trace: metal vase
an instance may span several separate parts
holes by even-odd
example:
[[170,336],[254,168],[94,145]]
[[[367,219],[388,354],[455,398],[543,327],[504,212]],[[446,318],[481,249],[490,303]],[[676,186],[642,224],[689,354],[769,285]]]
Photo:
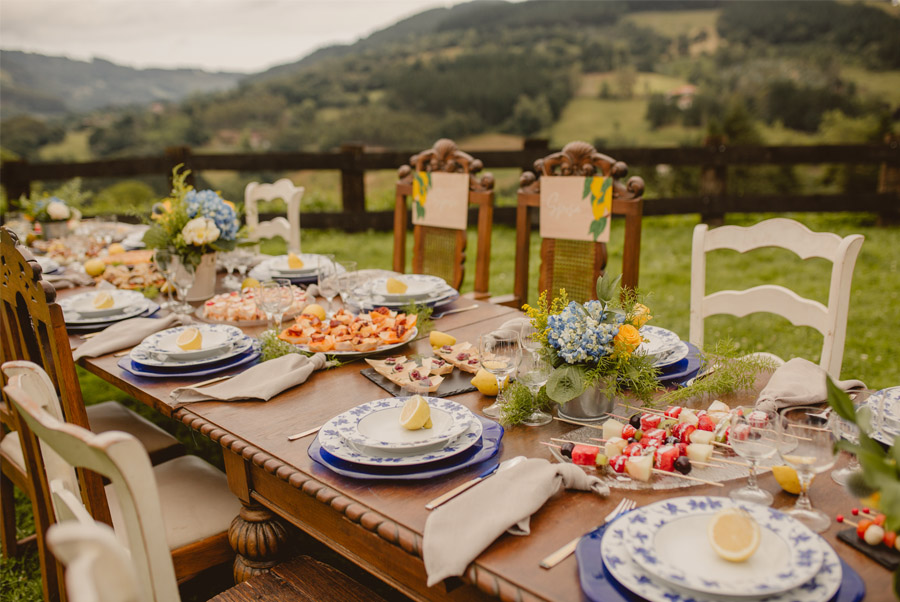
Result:
[[42,235],[45,240],[58,239],[68,237],[69,230],[67,221],[51,221],[47,222],[41,222]]
[[563,418],[585,422],[590,422],[604,420],[609,412],[613,411],[615,404],[615,398],[606,395],[606,383],[601,381],[589,387],[583,393],[569,401],[558,406],[558,415]]

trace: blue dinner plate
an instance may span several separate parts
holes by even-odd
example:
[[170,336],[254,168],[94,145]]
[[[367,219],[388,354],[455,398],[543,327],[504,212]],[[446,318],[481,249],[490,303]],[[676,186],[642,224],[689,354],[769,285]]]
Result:
[[497,456],[504,430],[500,424],[486,418],[476,415],[483,425],[483,433],[480,441],[462,453],[441,461],[415,466],[369,466],[342,460],[330,454],[321,448],[317,436],[308,448],[308,456],[319,464],[340,475],[357,479],[384,480],[421,480],[441,476],[472,466],[483,463],[484,469],[499,462]]
[[[601,545],[604,533],[611,523],[597,528],[581,538],[575,552],[578,565],[579,582],[585,597],[592,602],[639,602],[645,599],[630,591],[618,582],[609,572],[602,560]],[[830,602],[860,602],[865,596],[866,590],[864,580],[841,558],[842,578],[838,592],[831,598]],[[673,593],[672,602],[682,602],[685,598],[678,597]]]
[[[66,324],[67,331],[72,332],[90,332],[102,330],[116,323],[121,320],[113,320],[108,322],[80,325]],[[154,302],[151,302],[143,313],[127,318],[129,319],[137,317],[153,317],[160,309],[160,305]]]
[[201,368],[189,370],[174,368],[170,369],[141,366],[132,361],[128,356],[121,358],[117,364],[122,369],[136,376],[148,378],[189,378],[209,375],[232,368],[249,364],[256,361],[260,356],[259,343],[255,342],[250,351],[212,366],[206,365]]
[[662,369],[659,379],[660,383],[667,386],[680,385],[696,375],[700,368],[700,364],[699,349],[690,343],[686,342],[689,350],[687,357],[673,364]]

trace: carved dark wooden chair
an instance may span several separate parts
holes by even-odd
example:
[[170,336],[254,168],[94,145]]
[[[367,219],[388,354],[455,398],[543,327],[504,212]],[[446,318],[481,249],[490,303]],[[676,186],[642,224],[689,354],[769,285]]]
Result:
[[[620,182],[627,174],[627,165],[597,151],[585,142],[570,142],[561,151],[535,161],[535,172],[526,172],[521,175],[517,208],[514,294],[492,298],[493,302],[519,308],[527,301],[529,285],[529,258],[532,212],[540,209],[540,178],[564,175],[586,176],[601,175],[614,177],[613,189],[612,214],[626,217],[625,227],[622,274],[622,287],[635,288],[638,284],[644,181],[639,177],[632,177],[625,183]],[[538,292],[547,291],[551,297],[561,288],[565,288],[570,299],[580,301],[596,298],[596,280],[604,273],[608,257],[605,243],[544,238],[541,242]]]
[[[489,286],[490,249],[494,204],[493,175],[489,173],[476,176],[484,168],[481,161],[460,150],[454,142],[448,139],[439,139],[433,147],[411,157],[410,163],[399,168],[395,202],[393,269],[398,272],[405,272],[407,223],[408,219],[407,198],[412,196],[412,182],[416,171],[438,171],[469,174],[469,204],[478,207],[477,231],[478,235],[476,257],[474,291],[470,296],[477,298],[487,298]],[[458,291],[463,282],[466,254],[466,232],[453,229],[415,225],[414,230],[412,272],[440,276]]]
[[[61,307],[55,302],[56,292],[52,285],[41,278],[41,267],[8,229],[1,228],[0,245],[2,249],[0,293],[3,328],[0,343],[0,358],[4,361],[24,360],[34,362],[46,371],[60,399],[63,415],[66,421],[99,432],[117,430],[131,433],[142,443],[155,465],[183,457],[184,447],[173,437],[152,423],[116,402],[110,401],[85,407]],[[5,399],[0,409],[0,482],[3,554],[8,557],[19,554],[20,544],[16,539],[13,493],[14,485],[30,496],[36,519],[36,541],[45,575],[56,574],[54,559],[45,553],[43,538],[52,514],[43,506],[48,498],[34,488],[31,475],[33,468],[21,442],[17,419]],[[179,578],[185,580],[206,568],[230,559],[234,555],[227,542],[227,534],[223,531],[216,545],[217,552],[205,554],[194,549],[184,551],[174,557]],[[88,471],[79,471],[79,480],[86,507],[97,520],[112,524],[103,482],[97,475]],[[45,591],[45,598],[54,597],[59,593]]]

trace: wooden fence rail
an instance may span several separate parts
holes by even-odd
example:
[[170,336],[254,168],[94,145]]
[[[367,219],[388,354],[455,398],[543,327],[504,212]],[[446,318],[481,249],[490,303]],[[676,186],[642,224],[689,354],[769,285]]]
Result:
[[[891,137],[881,144],[810,146],[735,147],[719,144],[687,148],[636,148],[602,149],[608,154],[632,167],[654,167],[660,165],[701,167],[699,188],[695,196],[648,199],[645,203],[645,215],[700,213],[708,221],[720,219],[725,213],[805,211],[855,211],[876,212],[886,221],[896,222],[900,216],[900,137]],[[156,157],[110,159],[77,163],[32,163],[25,161],[6,161],[0,168],[0,181],[13,208],[21,194],[29,194],[32,182],[74,178],[122,178],[150,175],[168,175],[175,164],[183,163],[195,173],[207,170],[262,171],[335,170],[341,172],[342,212],[304,213],[303,224],[309,228],[332,227],[352,231],[366,229],[391,230],[393,211],[365,211],[365,171],[394,169],[406,163],[414,152],[394,151],[367,152],[361,145],[345,144],[338,151],[318,153],[292,152],[216,154],[194,152],[188,147],[175,147]],[[745,196],[728,193],[727,168],[731,166],[781,165],[873,165],[881,168],[877,190],[829,194]],[[502,168],[530,169],[534,161],[550,152],[546,140],[526,140],[523,149],[512,151],[479,151],[473,154],[482,160],[487,170]],[[514,224],[514,208],[501,206],[495,213],[495,223]]]

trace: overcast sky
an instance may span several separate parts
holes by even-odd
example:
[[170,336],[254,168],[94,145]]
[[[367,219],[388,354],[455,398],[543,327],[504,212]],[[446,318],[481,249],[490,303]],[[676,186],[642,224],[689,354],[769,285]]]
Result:
[[428,8],[457,4],[458,0],[58,0],[0,0],[0,43],[3,49],[14,49],[84,60],[97,57],[132,67],[199,67],[209,70],[253,72],[272,66],[294,61],[322,46],[334,43],[349,43]]

